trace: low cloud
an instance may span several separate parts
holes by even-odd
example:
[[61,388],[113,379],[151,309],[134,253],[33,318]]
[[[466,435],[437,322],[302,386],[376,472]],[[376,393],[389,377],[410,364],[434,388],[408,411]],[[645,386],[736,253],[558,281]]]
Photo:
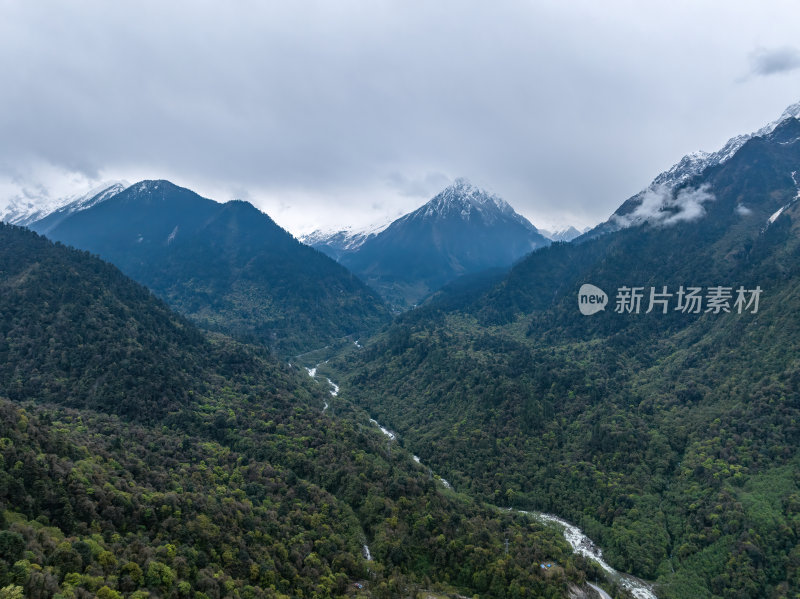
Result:
[[753,211],[749,208],[746,206],[742,204],[738,204],[736,207],[736,213],[742,216],[746,216],[751,215]]
[[673,189],[666,186],[661,186],[650,188],[643,192],[640,204],[631,212],[623,215],[616,215],[612,218],[620,227],[627,227],[647,223],[659,226],[669,226],[679,223],[697,220],[706,214],[704,204],[715,199],[714,195],[710,193],[708,184],[697,188],[684,188],[675,193]]
[[756,49],[750,56],[751,68],[751,74],[758,76],[767,76],[792,71],[800,68],[800,50],[794,47],[788,46],[772,49],[760,48]]

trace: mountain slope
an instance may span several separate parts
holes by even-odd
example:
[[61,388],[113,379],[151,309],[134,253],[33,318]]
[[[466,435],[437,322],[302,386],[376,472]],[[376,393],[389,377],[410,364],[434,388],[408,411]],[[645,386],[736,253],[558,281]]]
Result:
[[384,230],[367,238],[353,251],[343,252],[340,261],[381,293],[391,303],[400,307],[408,307],[455,278],[490,268],[510,266],[513,262],[531,251],[550,243],[526,219],[518,214],[504,201],[472,186],[462,178],[423,206],[395,221]]
[[[84,254],[63,251],[45,239],[1,223],[2,250],[0,256],[0,387],[5,395],[13,399],[35,397],[76,407],[108,409],[116,413],[145,418],[157,417],[186,403],[190,391],[198,389],[201,367],[185,350],[185,346],[199,343],[201,338],[197,331],[155,299],[148,290],[124,277],[116,268],[98,261],[87,263]],[[76,322],[87,323],[79,331],[75,326]]]
[[[444,297],[400,318],[385,334],[331,363],[340,371],[342,391],[406,438],[407,445],[460,489],[525,509],[552,510],[576,521],[601,543],[611,564],[658,581],[658,597],[790,596],[800,590],[798,507],[800,444],[800,334],[800,209],[797,173],[800,168],[800,120],[788,118],[764,136],[748,139],[731,157],[651,199],[619,208],[626,228],[579,244],[557,244],[537,251],[515,266],[504,280],[487,290],[464,294],[456,302]],[[585,317],[578,309],[579,288],[588,282],[607,292],[609,303],[604,311]],[[680,287],[701,287],[704,304],[698,314],[677,310]],[[616,312],[618,295],[624,287],[642,289],[641,311]],[[738,288],[762,290],[760,310],[738,312],[735,302]],[[730,288],[729,312],[708,312],[711,290],[719,286]],[[649,314],[650,290],[660,293],[671,293],[666,315],[657,303]]]
[[[378,297],[344,268],[318,252],[299,243],[264,214],[246,202],[236,201],[220,204],[165,181],[143,181],[91,208],[74,213],[47,230],[49,237],[95,253],[119,266],[125,273],[151,288],[157,295],[204,327],[224,331],[240,338],[265,343],[286,355],[318,347],[343,336],[373,329],[386,321],[389,314]],[[30,225],[35,230],[45,230],[46,221]]]
[[[208,338],[111,265],[85,253],[54,244],[23,229],[0,224],[0,353],[0,586],[4,596],[141,597],[152,596],[231,597],[285,597],[410,596],[434,586],[441,592],[498,597],[565,596],[586,578],[586,563],[570,554],[559,534],[526,518],[487,507],[443,489],[398,443],[390,444],[365,415],[339,399],[326,411],[323,404],[335,399],[298,370],[219,336]],[[529,564],[555,560],[560,566],[547,574]],[[151,401],[152,389],[162,390],[164,405]]]

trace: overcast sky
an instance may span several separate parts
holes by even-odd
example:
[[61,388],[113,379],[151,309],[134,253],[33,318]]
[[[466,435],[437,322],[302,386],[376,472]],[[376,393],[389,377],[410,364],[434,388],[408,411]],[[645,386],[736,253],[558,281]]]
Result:
[[589,225],[605,219],[616,207],[691,150],[718,150],[730,136],[758,129],[800,98],[800,3],[769,1],[438,1],[432,0],[224,1],[60,1],[0,0],[0,206],[18,196],[45,200],[86,189],[105,179],[165,178],[217,200],[248,199],[292,232],[385,220],[418,207],[459,175],[501,196],[538,226]]

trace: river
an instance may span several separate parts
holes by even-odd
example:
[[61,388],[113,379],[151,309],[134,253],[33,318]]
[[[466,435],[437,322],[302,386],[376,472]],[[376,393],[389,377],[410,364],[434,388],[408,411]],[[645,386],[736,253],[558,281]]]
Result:
[[[602,555],[602,550],[576,526],[555,515],[538,512],[515,510],[519,513],[528,515],[542,522],[555,525],[562,528],[565,539],[571,547],[573,551],[595,562],[606,572],[610,579],[629,592],[637,599],[657,599],[656,595],[649,584],[629,574],[617,571],[605,562]],[[396,434],[383,426],[374,419],[370,418],[370,422],[379,428],[382,433],[391,441],[396,440]],[[338,394],[339,387],[327,377],[327,381],[331,387],[330,392],[333,397]],[[602,599],[610,598],[608,594],[599,587],[590,583],[588,584],[599,593]],[[436,477],[445,488],[452,489],[451,484],[442,477]],[[371,555],[365,543],[363,547],[366,560],[372,560]],[[316,368],[305,368],[312,378],[316,377]],[[413,455],[413,460],[418,464],[422,465],[418,456]],[[329,406],[326,401],[323,411]],[[497,508],[507,510],[511,508]]]
[[[637,599],[658,599],[649,584],[631,575],[616,570],[606,563],[602,556],[602,550],[576,526],[555,515],[538,512],[515,510],[519,513],[528,515],[542,522],[555,525],[563,529],[565,539],[571,547],[573,551],[595,562],[608,574],[609,578],[628,591]],[[382,426],[374,419],[370,418],[370,422],[374,424],[391,440],[395,440],[396,434]],[[604,599],[609,596],[600,588],[590,584]],[[437,477],[443,486],[449,489],[451,485],[443,478]],[[413,460],[418,464],[422,465],[418,456],[413,455]],[[508,510],[510,508],[498,508]]]

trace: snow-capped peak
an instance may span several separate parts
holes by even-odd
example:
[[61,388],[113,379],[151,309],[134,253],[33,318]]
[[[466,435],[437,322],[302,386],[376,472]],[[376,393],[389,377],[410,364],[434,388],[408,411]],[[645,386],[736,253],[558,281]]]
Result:
[[500,220],[513,220],[533,231],[538,231],[526,218],[520,215],[505,201],[496,195],[487,192],[473,185],[466,178],[459,178],[420,208],[403,217],[396,222],[408,220],[431,220],[460,219],[466,221],[471,221],[477,218],[485,224],[490,225]]
[[456,214],[468,220],[473,210],[477,210],[486,216],[496,211],[509,216],[516,214],[511,206],[498,196],[489,193],[474,186],[466,178],[457,178],[455,182],[437,195],[416,212],[422,211],[425,217],[437,216],[441,217]]
[[67,196],[54,199],[42,198],[31,198],[19,196],[12,198],[0,214],[0,220],[12,224],[23,226],[27,226],[48,216],[58,211],[70,213],[86,209],[115,195],[128,188],[130,184],[125,181],[106,181],[94,187],[87,192],[80,192]]

